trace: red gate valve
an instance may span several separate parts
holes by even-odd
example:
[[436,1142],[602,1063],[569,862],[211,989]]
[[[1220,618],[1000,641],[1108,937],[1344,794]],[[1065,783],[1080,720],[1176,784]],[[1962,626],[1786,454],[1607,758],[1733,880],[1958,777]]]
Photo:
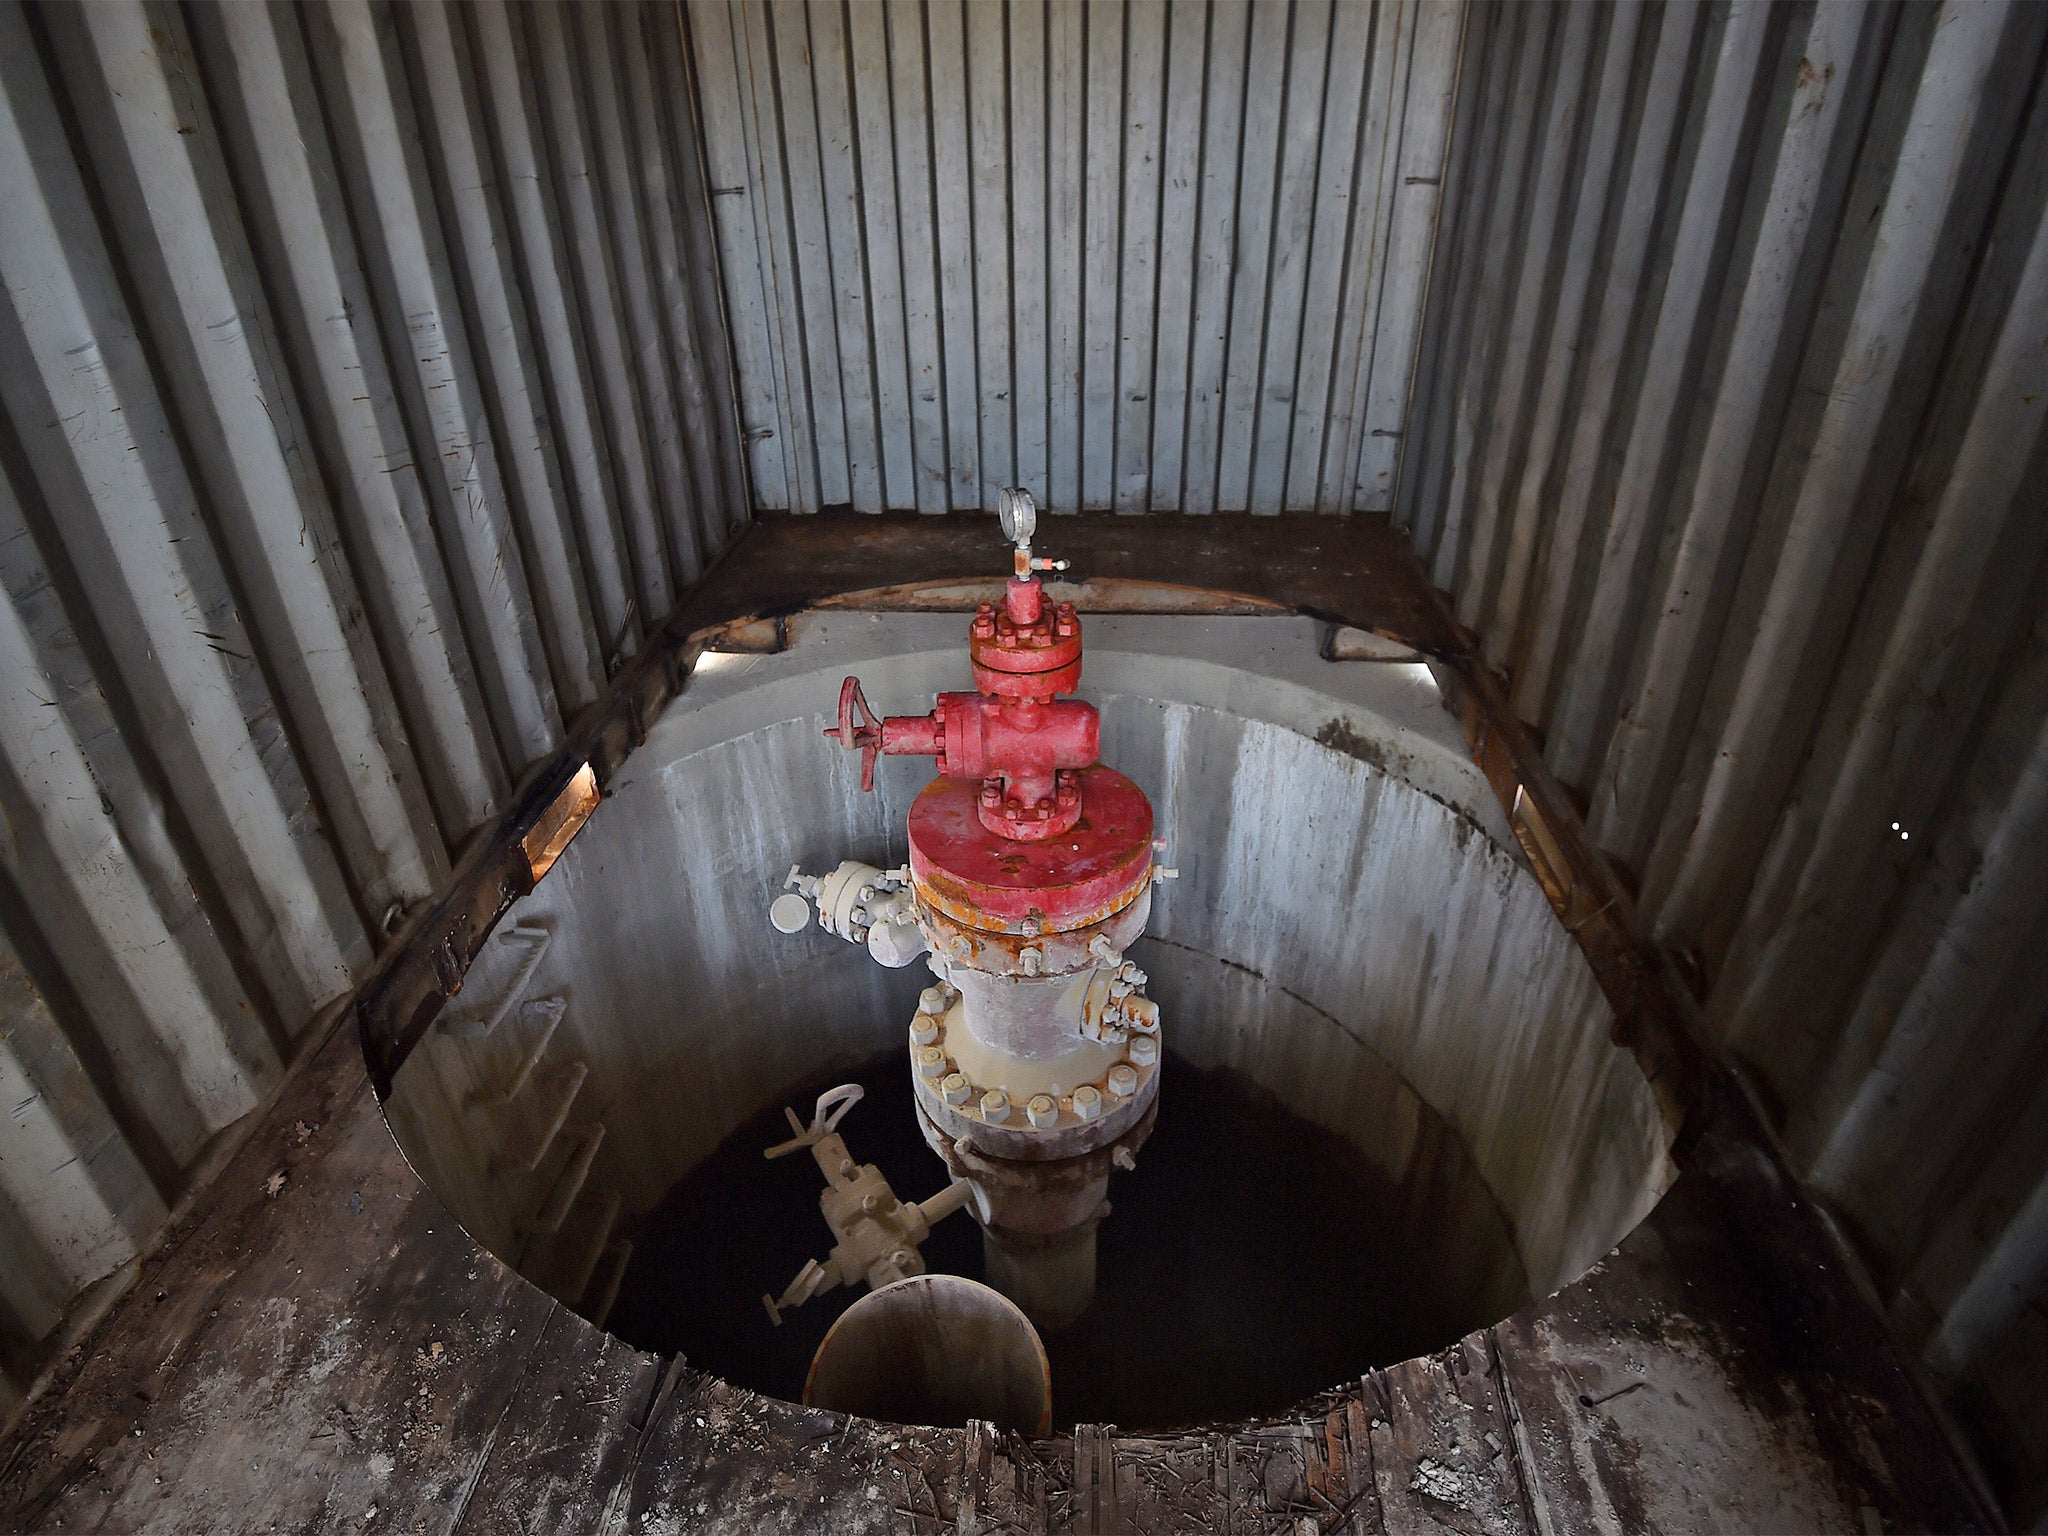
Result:
[[857,678],[849,677],[842,683],[838,725],[824,733],[862,755],[862,788],[872,791],[875,760],[882,754],[935,756],[941,775],[980,779],[979,818],[986,829],[1013,840],[1037,841],[1069,830],[1080,817],[1079,771],[1099,760],[1100,717],[1094,705],[1082,701],[1003,698],[963,691],[941,694],[928,716],[878,718],[867,703]]

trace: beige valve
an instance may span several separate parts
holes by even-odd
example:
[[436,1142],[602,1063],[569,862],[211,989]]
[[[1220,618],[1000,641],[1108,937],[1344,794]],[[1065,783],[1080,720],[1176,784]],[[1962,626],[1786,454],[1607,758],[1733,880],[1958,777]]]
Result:
[[865,1091],[855,1083],[830,1089],[817,1100],[811,1124],[806,1128],[793,1109],[784,1110],[796,1136],[764,1151],[771,1160],[808,1147],[828,1183],[820,1198],[821,1213],[838,1241],[826,1261],[809,1261],[779,1298],[762,1295],[772,1324],[780,1325],[783,1310],[791,1309],[836,1286],[864,1281],[871,1290],[926,1271],[918,1249],[935,1224],[970,1202],[972,1185],[959,1181],[922,1203],[901,1203],[876,1165],[856,1165],[836,1127]]

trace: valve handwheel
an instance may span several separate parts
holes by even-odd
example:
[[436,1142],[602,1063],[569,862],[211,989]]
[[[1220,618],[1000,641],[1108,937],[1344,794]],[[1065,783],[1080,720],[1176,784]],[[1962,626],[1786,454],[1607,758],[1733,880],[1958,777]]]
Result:
[[837,726],[822,732],[828,738],[836,737],[844,748],[861,752],[861,784],[864,792],[873,792],[876,761],[882,750],[882,734],[880,722],[866,700],[856,677],[850,676],[843,680],[839,701]]

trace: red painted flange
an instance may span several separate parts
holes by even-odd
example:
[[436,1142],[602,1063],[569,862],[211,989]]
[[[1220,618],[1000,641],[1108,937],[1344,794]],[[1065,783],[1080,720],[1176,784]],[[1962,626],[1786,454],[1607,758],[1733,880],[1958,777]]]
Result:
[[1101,921],[1123,909],[1145,889],[1150,871],[1154,813],[1145,795],[1130,778],[1099,764],[1077,772],[1083,814],[1068,832],[1042,840],[1020,841],[999,835],[982,825],[979,803],[980,786],[973,778],[941,777],[926,787],[913,803],[908,820],[911,874],[921,896],[954,921],[989,932],[1063,932]]

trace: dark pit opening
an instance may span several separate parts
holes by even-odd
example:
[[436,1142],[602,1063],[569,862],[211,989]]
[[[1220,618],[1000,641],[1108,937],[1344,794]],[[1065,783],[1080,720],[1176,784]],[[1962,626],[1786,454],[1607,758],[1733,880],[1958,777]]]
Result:
[[[1057,1420],[1153,1428],[1279,1414],[1332,1384],[1465,1335],[1572,1281],[1634,1226],[1670,1181],[1670,1127],[1631,1056],[1611,1044],[1612,1010],[1526,864],[1504,814],[1422,664],[1326,663],[1309,619],[1092,618],[1085,692],[1102,707],[1102,757],[1145,787],[1182,877],[1159,894],[1133,957],[1149,973],[1169,1055],[1156,1126],[1133,1171],[1115,1174],[1100,1235],[1098,1305],[1075,1329],[1048,1336]],[[925,967],[889,970],[815,926],[784,936],[766,918],[792,862],[814,871],[851,856],[888,868],[905,858],[903,822],[932,765],[888,757],[866,793],[856,760],[822,741],[845,674],[869,669],[883,710],[967,684],[957,614],[799,614],[783,654],[709,657],[607,787],[605,800],[536,891],[517,903],[398,1078],[385,1110],[410,1160],[479,1242],[597,1326],[745,1385],[795,1400],[816,1343],[856,1293],[831,1292],[771,1329],[760,1301],[831,1250],[813,1161],[760,1157],[823,1087],[860,1080],[869,1095],[842,1126],[856,1159],[878,1164],[904,1199],[937,1193],[945,1175],[915,1126],[905,1049]],[[951,1216],[925,1251],[932,1272],[981,1275],[980,1235],[965,1213]]]
[[[1471,1298],[1446,1292],[1442,1277],[1457,1261],[1441,1249],[1449,1232],[1345,1140],[1290,1113],[1278,1099],[1233,1070],[1201,1070],[1169,1052],[1159,1120],[1134,1173],[1112,1185],[1112,1214],[1100,1230],[1097,1302],[1078,1325],[1043,1336],[1052,1369],[1055,1428],[1094,1422],[1146,1430],[1275,1414],[1324,1387],[1453,1341],[1470,1326]],[[798,1400],[815,1349],[836,1316],[866,1291],[839,1287],[771,1325],[759,1294],[779,1291],[807,1260],[829,1251],[830,1237],[815,1204],[823,1181],[808,1156],[766,1161],[761,1150],[789,1134],[778,1102],[743,1124],[642,1220],[609,1329],[623,1339],[772,1395]],[[856,1159],[878,1164],[904,1199],[921,1199],[944,1186],[944,1170],[918,1134],[903,1054],[894,1051],[793,1089],[787,1099],[805,1115],[817,1094],[839,1082],[860,1082],[867,1095],[841,1128]],[[980,1231],[965,1211],[944,1221],[923,1248],[929,1269],[983,1279]],[[735,1221],[738,1212],[776,1213],[775,1220]]]

